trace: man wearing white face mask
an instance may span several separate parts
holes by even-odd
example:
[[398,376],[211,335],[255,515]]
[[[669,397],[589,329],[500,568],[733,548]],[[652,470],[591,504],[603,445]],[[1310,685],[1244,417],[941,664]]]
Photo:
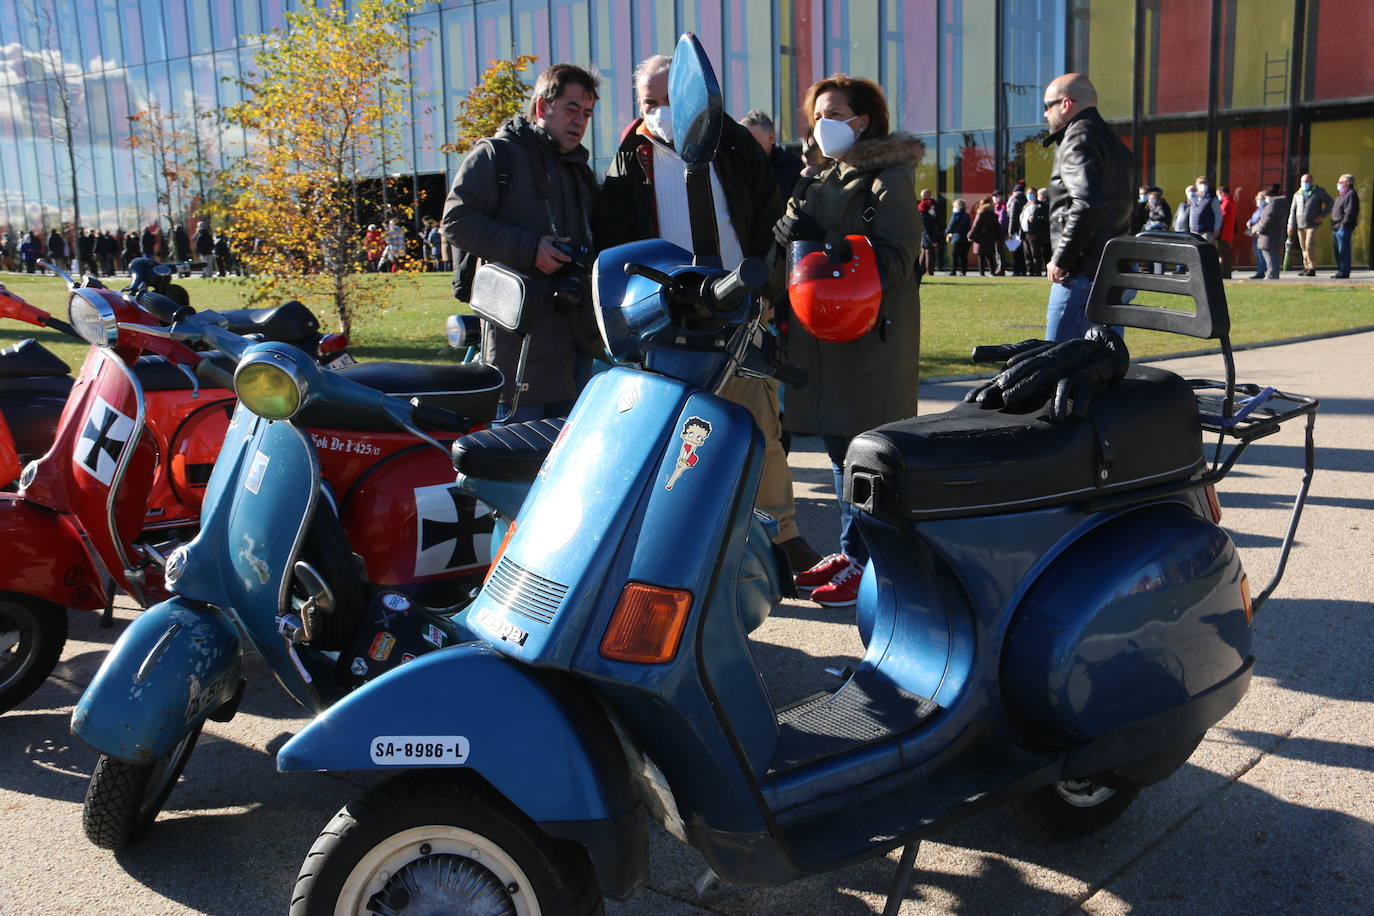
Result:
[[[606,174],[592,224],[598,250],[647,238],[662,238],[690,251],[694,250],[685,181],[685,164],[675,150],[668,90],[670,57],[659,55],[644,60],[635,70],[634,83],[641,117],[627,128],[619,149]],[[710,174],[722,267],[733,268],[746,256],[764,256],[772,243],[772,225],[783,214],[784,204],[769,158],[749,129],[729,117],[723,119],[720,143]],[[806,570],[820,558],[801,536],[796,524],[790,471],[781,442],[780,407],[776,384],[768,379],[733,378],[721,390],[721,395],[749,409],[764,436],[766,452],[755,505],[778,520],[777,543],[783,548],[794,570]]]

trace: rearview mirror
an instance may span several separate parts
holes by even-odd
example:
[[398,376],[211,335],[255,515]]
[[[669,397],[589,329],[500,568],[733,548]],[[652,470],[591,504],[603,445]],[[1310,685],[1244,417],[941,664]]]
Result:
[[706,53],[693,33],[684,33],[678,41],[669,72],[669,96],[671,107],[673,135],[678,153],[689,167],[705,164],[713,159],[719,143],[723,120],[723,101],[718,81]]

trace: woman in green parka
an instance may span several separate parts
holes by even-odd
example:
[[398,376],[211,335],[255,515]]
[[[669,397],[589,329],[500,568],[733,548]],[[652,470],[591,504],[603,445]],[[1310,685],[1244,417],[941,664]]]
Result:
[[785,427],[798,434],[820,434],[831,461],[841,514],[840,551],[796,577],[798,587],[813,588],[812,599],[825,607],[853,606],[868,553],[849,506],[843,500],[843,466],[848,443],[857,433],[916,414],[919,373],[919,291],[915,265],[919,255],[922,229],[914,188],[914,170],[925,152],[921,141],[905,133],[890,133],[887,102],[880,87],[868,80],[836,74],[811,85],[803,105],[816,143],[828,161],[809,184],[801,183],[774,231],[778,241],[821,240],[828,235],[867,235],[876,253],[883,291],[879,320],[867,334],[853,341],[838,343],[819,340],[793,320],[788,331],[788,361],[807,370],[808,384],[786,394]]

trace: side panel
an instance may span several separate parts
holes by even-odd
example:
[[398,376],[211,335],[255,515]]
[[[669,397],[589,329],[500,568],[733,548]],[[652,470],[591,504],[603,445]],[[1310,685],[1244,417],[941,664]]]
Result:
[[1251,632],[1243,609],[1240,584],[1243,572],[1234,547],[1224,531],[1179,504],[1147,507],[1109,522],[1059,556],[1025,596],[1012,622],[1002,657],[1002,696],[1011,719],[1033,740],[1050,744],[1077,743],[1188,702],[1234,676],[1251,656]]
[[17,496],[6,493],[0,495],[0,590],[23,593],[46,599],[64,607],[85,610],[103,608],[105,603],[104,588],[81,539],[68,520],[59,513],[36,506]]
[[144,611],[122,634],[73,710],[72,732],[100,752],[135,763],[149,762],[169,753],[187,733],[235,694],[240,676],[242,649],[239,634],[230,618],[215,607],[195,604],[178,596]]

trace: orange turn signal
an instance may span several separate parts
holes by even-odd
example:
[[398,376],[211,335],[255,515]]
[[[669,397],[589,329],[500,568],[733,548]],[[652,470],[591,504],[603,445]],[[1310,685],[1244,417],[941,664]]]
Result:
[[1208,484],[1205,488],[1205,492],[1213,523],[1218,525],[1222,516],[1222,511],[1217,492],[1213,484]]
[[483,581],[484,586],[490,578],[516,530],[516,520],[511,520],[507,531],[496,551],[491,558],[489,567]]
[[693,599],[690,592],[629,582],[623,590],[601,643],[600,654],[610,660],[640,663],[660,663],[669,661],[675,656]]
[[1240,585],[1243,609],[1247,620],[1247,624],[1251,623],[1253,619],[1253,605],[1248,583],[1248,576],[1243,573]]

